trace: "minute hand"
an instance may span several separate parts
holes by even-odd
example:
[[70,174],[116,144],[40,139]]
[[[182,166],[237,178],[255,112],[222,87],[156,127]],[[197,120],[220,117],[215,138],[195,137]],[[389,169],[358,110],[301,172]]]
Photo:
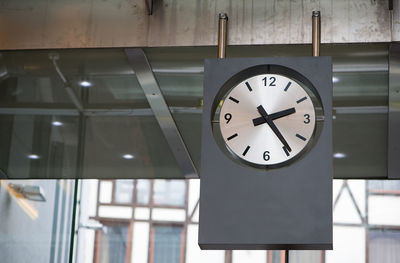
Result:
[[264,108],[261,105],[257,107],[257,109],[262,116],[270,127],[274,132],[279,139],[289,152],[291,152],[291,149],[287,142],[282,135],[267,113]]

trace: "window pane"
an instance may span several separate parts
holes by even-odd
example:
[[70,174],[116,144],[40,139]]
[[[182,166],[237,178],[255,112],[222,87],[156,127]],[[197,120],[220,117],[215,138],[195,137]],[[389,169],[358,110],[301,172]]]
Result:
[[369,180],[368,183],[368,189],[371,190],[375,190],[394,191],[400,191],[400,181],[394,181],[396,180],[391,181],[385,180]]
[[115,197],[115,202],[120,203],[128,203],[132,202],[133,190],[133,180],[116,180]]
[[370,244],[369,251],[369,263],[395,263],[400,262],[400,253],[398,252],[400,249],[400,231],[388,230],[374,230],[369,232],[369,240]]
[[137,203],[140,204],[147,204],[149,203],[150,189],[150,180],[142,179],[140,179],[138,180],[137,181],[136,189],[137,193]]
[[100,184],[99,201],[102,203],[111,203],[112,199],[112,182],[110,181],[101,181]]
[[181,243],[182,227],[177,227],[159,226],[155,227],[154,244],[154,263],[180,263],[181,250]]
[[122,225],[118,226],[105,226],[101,234],[99,247],[97,248],[100,253],[100,263],[126,263],[127,245],[128,226]]
[[185,181],[177,180],[156,180],[154,183],[154,204],[163,205],[183,206],[185,203],[185,197],[186,187]]

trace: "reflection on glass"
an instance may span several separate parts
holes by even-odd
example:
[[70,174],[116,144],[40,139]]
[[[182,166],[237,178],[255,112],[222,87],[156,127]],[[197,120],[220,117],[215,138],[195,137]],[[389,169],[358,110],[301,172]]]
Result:
[[182,231],[182,227],[160,226],[155,226],[154,229],[154,238],[153,242],[154,244],[154,248],[153,255],[154,259],[153,263],[181,263],[181,249]]
[[127,262],[126,257],[127,259],[128,235],[128,226],[124,225],[117,225],[115,226],[105,226],[99,236],[100,242],[98,249],[100,255],[99,260],[100,263],[123,263]]
[[133,180],[116,180],[115,183],[115,202],[118,203],[128,203],[132,202],[133,190]]
[[138,179],[136,182],[136,190],[137,194],[136,198],[137,198],[136,202],[139,204],[147,204],[149,203],[150,195],[150,180],[142,179]]
[[153,198],[154,204],[159,205],[184,206],[185,202],[186,186],[185,181],[181,180],[156,180],[154,183],[154,191]]

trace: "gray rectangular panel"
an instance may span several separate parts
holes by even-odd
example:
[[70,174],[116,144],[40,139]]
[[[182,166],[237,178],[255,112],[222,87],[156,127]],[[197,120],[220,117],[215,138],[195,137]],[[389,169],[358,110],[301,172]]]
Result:
[[[202,249],[332,249],[332,89],[332,66],[330,57],[298,57],[292,58],[209,59],[205,63],[204,98],[202,137],[199,244]],[[223,153],[213,137],[211,124],[212,104],[222,85],[235,74],[249,67],[264,64],[273,64],[289,67],[306,77],[318,90],[324,110],[324,118],[322,130],[318,139],[309,152],[299,160],[288,166],[276,169],[265,170],[249,168],[234,162]]]

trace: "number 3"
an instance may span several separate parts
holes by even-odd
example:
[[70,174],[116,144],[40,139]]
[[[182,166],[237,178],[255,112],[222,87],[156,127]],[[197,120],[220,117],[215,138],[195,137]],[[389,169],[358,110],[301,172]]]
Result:
[[306,120],[304,120],[304,123],[306,124],[310,123],[310,115],[308,114],[304,114],[304,118],[305,116]]

